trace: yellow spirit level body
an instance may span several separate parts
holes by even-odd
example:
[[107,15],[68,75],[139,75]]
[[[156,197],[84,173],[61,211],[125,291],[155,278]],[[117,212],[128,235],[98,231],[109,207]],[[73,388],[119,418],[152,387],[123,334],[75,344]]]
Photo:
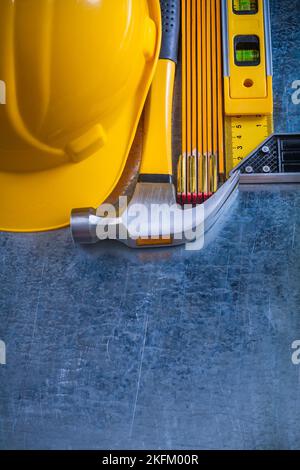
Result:
[[224,90],[225,128],[226,168],[228,173],[273,132],[273,124],[272,55],[269,0],[220,0],[222,1]]
[[230,0],[223,0],[223,27],[224,49],[224,81],[225,115],[255,115],[259,114],[268,115],[273,114],[272,70],[272,61],[269,5],[268,0],[256,0],[257,11],[237,10],[235,4],[244,5],[244,1],[237,2]]

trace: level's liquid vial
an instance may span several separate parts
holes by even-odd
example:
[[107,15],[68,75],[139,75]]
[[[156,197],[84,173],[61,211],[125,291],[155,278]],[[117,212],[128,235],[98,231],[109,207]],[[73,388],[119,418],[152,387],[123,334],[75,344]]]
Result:
[[257,63],[260,57],[259,51],[255,50],[237,50],[236,53],[236,61],[240,63]]
[[260,64],[260,48],[259,37],[255,35],[241,35],[234,38],[235,60],[235,64],[238,66],[256,66]]
[[233,9],[235,13],[240,14],[256,14],[258,11],[258,0],[233,0]]

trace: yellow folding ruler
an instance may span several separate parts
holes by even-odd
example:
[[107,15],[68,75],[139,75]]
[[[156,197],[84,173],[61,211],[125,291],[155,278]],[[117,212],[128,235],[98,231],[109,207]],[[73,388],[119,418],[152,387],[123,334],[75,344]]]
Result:
[[271,41],[269,0],[222,0],[223,61],[224,77],[225,140],[227,173],[247,156],[253,150],[273,132],[272,54]]
[[223,100],[222,45],[221,18],[221,0],[182,0],[182,140],[182,152],[178,164],[177,188],[178,202],[183,204],[187,203],[200,204],[216,192],[220,175],[225,175]]

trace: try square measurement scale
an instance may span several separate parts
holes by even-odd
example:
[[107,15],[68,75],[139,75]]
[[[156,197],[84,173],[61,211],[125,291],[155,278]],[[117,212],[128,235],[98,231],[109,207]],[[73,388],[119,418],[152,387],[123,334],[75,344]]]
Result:
[[225,142],[227,166],[229,171],[240,163],[262,142],[273,132],[273,120],[272,116],[256,115],[258,116],[239,116],[225,117]]

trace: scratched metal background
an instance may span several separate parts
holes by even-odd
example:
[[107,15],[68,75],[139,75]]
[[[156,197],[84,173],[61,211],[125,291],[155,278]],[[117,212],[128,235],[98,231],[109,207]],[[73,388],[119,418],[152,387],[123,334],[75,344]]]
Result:
[[[68,230],[42,234],[22,235],[0,234],[0,337],[7,343],[7,366],[0,366],[0,449],[145,448],[297,449],[300,443],[300,368],[291,363],[291,343],[300,336],[300,188],[279,188],[252,188],[240,193],[232,208],[220,222],[218,231],[202,252],[188,253],[181,249],[133,252],[113,243],[83,249],[72,246]],[[291,103],[292,82],[300,78],[300,0],[290,0],[288,9],[285,1],[271,0],[275,78],[276,126],[278,131],[300,131],[300,108]]]

